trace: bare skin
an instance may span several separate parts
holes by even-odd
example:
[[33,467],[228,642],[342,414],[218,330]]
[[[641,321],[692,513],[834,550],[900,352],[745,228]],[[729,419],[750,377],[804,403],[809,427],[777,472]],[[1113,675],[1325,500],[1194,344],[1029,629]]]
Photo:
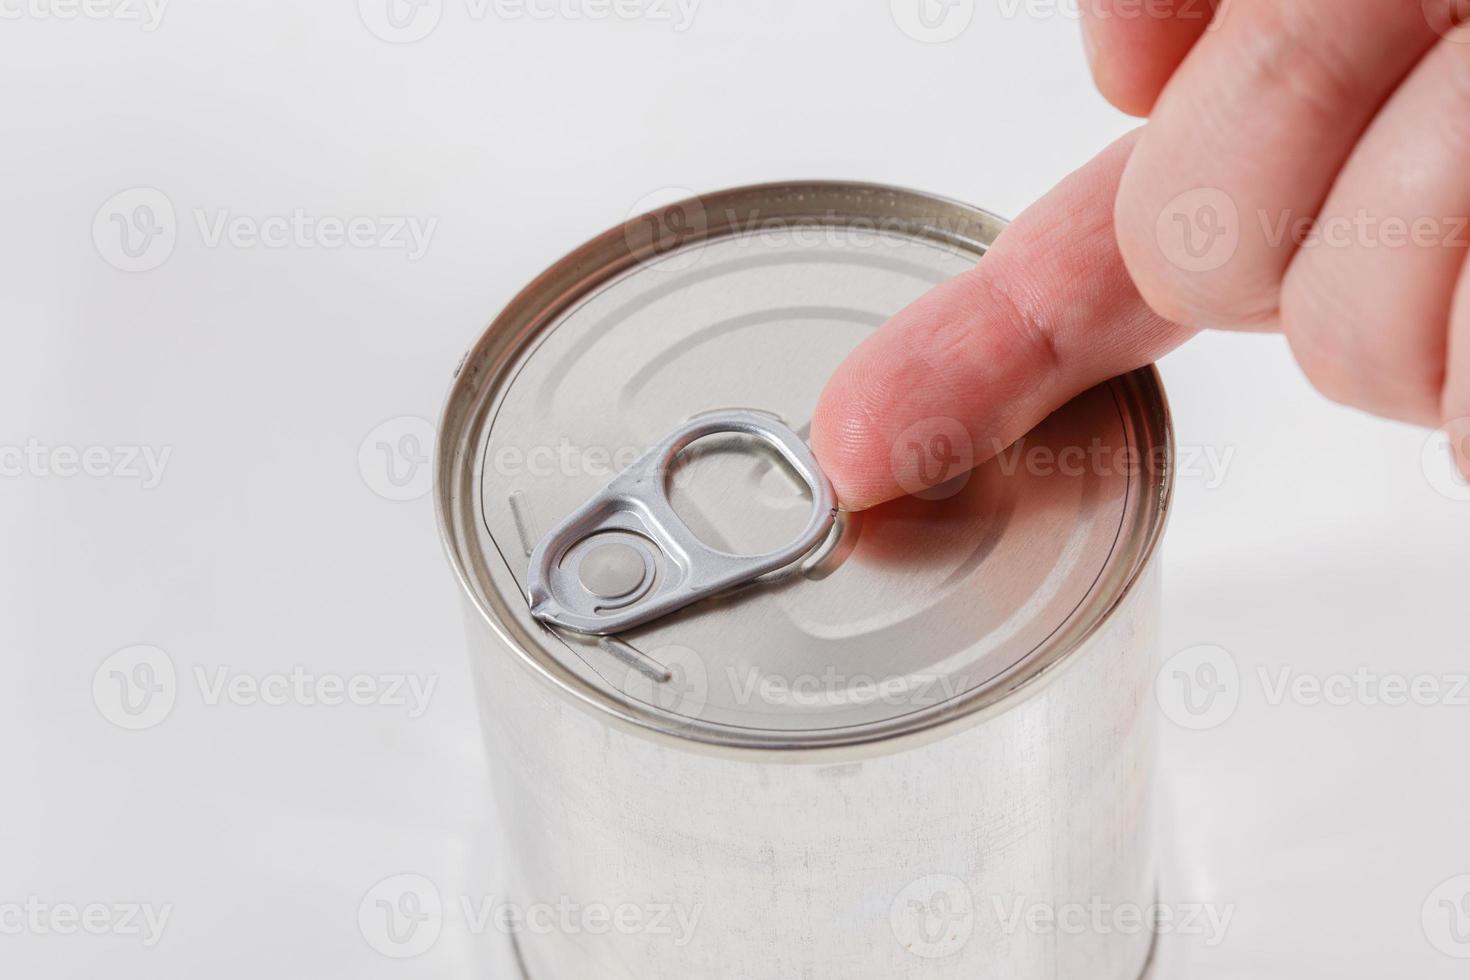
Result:
[[1158,0],[1083,0],[1085,40],[1096,82],[1110,102],[1150,122],[1107,149],[1016,219],[977,268],[938,287],[892,318],[841,365],[821,396],[812,430],[812,444],[847,508],[861,509],[904,494],[915,481],[891,448],[900,435],[933,419],[956,420],[972,437],[977,462],[1018,438],[1073,395],[1118,374],[1148,364],[1204,328],[1283,331],[1309,380],[1331,399],[1381,416],[1448,429],[1470,476],[1470,266],[1470,183],[1464,165],[1470,141],[1470,29],[1454,24],[1462,0]]

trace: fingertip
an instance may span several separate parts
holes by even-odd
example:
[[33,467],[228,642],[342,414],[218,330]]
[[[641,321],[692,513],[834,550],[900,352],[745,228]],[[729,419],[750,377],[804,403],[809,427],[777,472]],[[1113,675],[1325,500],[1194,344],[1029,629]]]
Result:
[[1082,32],[1083,42],[1094,85],[1106,101],[1125,114],[1140,118],[1148,115],[1162,90],[1163,81],[1155,81],[1140,77],[1137,67],[1126,62],[1120,66],[1114,54],[1114,45],[1104,45],[1091,26],[1084,24]]
[[1141,11],[1135,3],[1120,3],[1116,0],[1091,0],[1083,5],[1083,41],[1096,87],[1106,100],[1124,113],[1140,118],[1149,115],[1168,81],[1212,21],[1215,4],[1191,0],[1163,0]]
[[852,384],[848,378],[852,357],[848,358],[823,390],[813,417],[810,435],[810,444],[820,466],[833,485],[842,509],[850,511],[861,510],[874,504],[865,474],[873,454],[869,447],[871,435],[847,406],[854,401]]
[[895,388],[903,389],[906,383],[894,375],[893,368],[901,375],[904,365],[892,360],[886,332],[867,337],[844,361],[822,391],[812,421],[810,443],[820,465],[833,484],[843,510],[860,511],[900,495],[890,461],[891,426],[904,398],[894,396]]
[[1104,69],[1093,68],[1094,83],[1105,99],[1114,107],[1129,116],[1142,119],[1149,115],[1163,87],[1140,83],[1129,77],[1119,78],[1110,74]]

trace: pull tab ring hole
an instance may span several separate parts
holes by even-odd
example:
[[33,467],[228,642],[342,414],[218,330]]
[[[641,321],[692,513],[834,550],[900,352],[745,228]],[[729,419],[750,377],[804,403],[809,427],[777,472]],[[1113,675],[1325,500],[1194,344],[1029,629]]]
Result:
[[718,551],[739,556],[756,556],[771,553],[794,542],[809,524],[814,499],[811,487],[776,448],[762,437],[738,432],[720,432],[698,438],[674,456],[664,475],[665,493],[676,515],[702,544]]

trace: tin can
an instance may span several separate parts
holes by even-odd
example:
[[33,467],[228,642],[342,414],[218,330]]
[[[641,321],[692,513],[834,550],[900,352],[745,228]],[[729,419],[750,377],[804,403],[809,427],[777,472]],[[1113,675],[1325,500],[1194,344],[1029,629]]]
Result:
[[[1148,910],[1155,896],[1151,811],[1158,576],[1151,559],[1165,521],[1172,476],[1172,438],[1162,387],[1150,368],[1087,391],[985,466],[869,512],[841,515],[829,540],[796,566],[611,638],[548,629],[529,615],[527,560],[538,539],[671,428],[700,412],[737,406],[774,413],[803,435],[823,383],[847,352],[901,306],[980,260],[1005,222],[968,206],[900,189],[835,182],[744,187],[669,206],[595,238],[553,266],[514,299],[467,355],[456,374],[438,439],[436,499],[445,543],[467,597],[474,670],[492,768],[510,941],[529,980],[897,980],[904,977],[1117,980],[1138,978],[1151,957],[1152,929],[1085,910]],[[703,542],[734,554],[776,546],[803,518],[810,500],[775,460],[738,440],[715,440],[682,456],[667,484],[679,516]],[[934,419],[894,452],[961,453],[974,447],[957,421]]]

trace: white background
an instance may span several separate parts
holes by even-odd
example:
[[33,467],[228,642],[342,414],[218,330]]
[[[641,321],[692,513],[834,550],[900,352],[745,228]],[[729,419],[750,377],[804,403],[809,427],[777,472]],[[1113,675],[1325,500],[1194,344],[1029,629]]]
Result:
[[[385,875],[424,874],[448,903],[489,893],[487,792],[456,593],[411,450],[435,417],[457,357],[517,288],[570,247],[622,219],[648,195],[794,177],[851,178],[914,186],[1013,215],[1131,125],[1091,90],[1073,15],[1042,2],[958,3],[955,39],[931,44],[904,33],[885,1],[702,0],[691,21],[477,15],[469,0],[443,0],[435,29],[414,44],[377,37],[387,0],[302,0],[173,0],[150,31],[146,7],[104,0],[88,12],[51,0],[2,0],[0,266],[5,318],[0,373],[0,447],[142,447],[170,453],[156,486],[110,454],[111,476],[63,476],[30,461],[0,479],[5,674],[1,683],[0,902],[169,906],[161,942],[125,935],[0,935],[0,972],[13,977],[508,977],[454,913],[428,953],[403,962],[380,955],[358,927],[359,903]],[[1444,881],[1470,872],[1465,765],[1470,706],[1268,703],[1281,669],[1318,676],[1357,669],[1441,679],[1467,669],[1463,627],[1470,506],[1436,490],[1442,461],[1420,464],[1426,433],[1331,406],[1308,388],[1277,337],[1206,336],[1163,364],[1182,446],[1229,459],[1222,482],[1183,474],[1166,550],[1165,654],[1214,643],[1229,653],[1190,652],[1175,666],[1211,662],[1239,707],[1202,732],[1163,723],[1171,843],[1166,898],[1233,910],[1225,942],[1169,941],[1164,966],[1169,978],[1463,977],[1470,947],[1445,939]],[[420,718],[403,705],[270,705],[208,696],[197,675],[262,677],[299,668],[314,676],[415,674],[438,685]],[[297,211],[319,218],[435,221],[425,254],[413,260],[402,247],[210,242],[207,227],[224,215],[255,221]],[[104,660],[139,643],[164,651],[178,681],[171,712],[144,731],[114,725]],[[166,196],[177,240],[155,269],[126,272],[106,202],[138,186]],[[393,488],[375,443],[409,449],[396,463],[419,484]]]

